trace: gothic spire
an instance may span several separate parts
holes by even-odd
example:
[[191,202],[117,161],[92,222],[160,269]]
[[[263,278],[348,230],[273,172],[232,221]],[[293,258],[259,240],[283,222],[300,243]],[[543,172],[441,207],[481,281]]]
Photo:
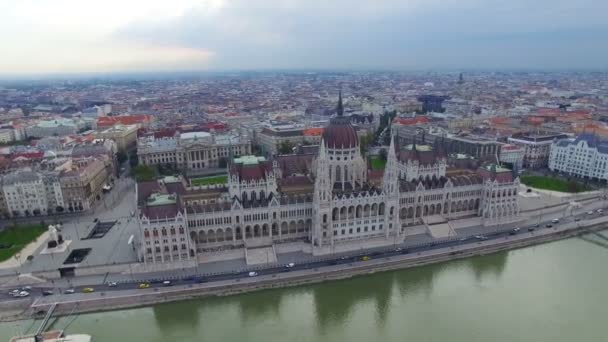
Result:
[[339,94],[338,104],[336,109],[337,113],[337,116],[343,116],[344,109],[343,107],[342,94],[340,89]]

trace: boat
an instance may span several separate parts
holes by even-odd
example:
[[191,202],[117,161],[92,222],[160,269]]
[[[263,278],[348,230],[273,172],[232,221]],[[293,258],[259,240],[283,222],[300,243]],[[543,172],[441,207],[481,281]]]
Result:
[[41,333],[38,335],[34,334],[18,336],[12,338],[9,342],[91,342],[93,338],[89,335],[85,334],[77,334],[65,335],[62,330],[53,330]]

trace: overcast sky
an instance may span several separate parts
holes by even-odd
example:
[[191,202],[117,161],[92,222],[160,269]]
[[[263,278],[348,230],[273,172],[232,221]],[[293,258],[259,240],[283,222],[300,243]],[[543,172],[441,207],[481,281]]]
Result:
[[554,69],[608,68],[608,0],[288,0],[0,0],[0,74],[196,70],[310,69],[388,69],[409,70],[432,69]]

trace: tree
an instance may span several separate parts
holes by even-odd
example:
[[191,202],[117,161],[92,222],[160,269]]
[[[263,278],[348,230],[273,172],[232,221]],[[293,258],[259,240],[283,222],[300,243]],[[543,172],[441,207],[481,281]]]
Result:
[[291,154],[293,150],[294,144],[291,142],[287,140],[285,140],[280,143],[279,148],[278,150],[279,154]]
[[387,159],[387,150],[384,148],[383,148],[379,150],[379,156],[382,160],[386,161]]
[[138,165],[138,158],[136,153],[131,153],[129,159],[129,163],[131,167],[134,167]]
[[127,161],[128,157],[126,153],[122,151],[117,153],[117,160],[119,164],[120,165]]
[[360,137],[360,150],[362,155],[365,155],[367,152],[374,139],[374,136],[370,134],[367,134]]

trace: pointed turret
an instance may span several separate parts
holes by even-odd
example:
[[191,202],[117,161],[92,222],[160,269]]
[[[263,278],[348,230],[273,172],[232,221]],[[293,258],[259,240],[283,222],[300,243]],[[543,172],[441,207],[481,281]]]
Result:
[[336,110],[337,114],[337,116],[343,116],[344,109],[343,105],[342,94],[340,89],[339,93],[339,97],[337,106]]
[[398,163],[396,155],[395,148],[394,137],[391,137],[391,140],[388,152],[386,165],[385,166],[383,181],[383,188],[384,192],[388,195],[393,195],[397,193],[398,187]]

